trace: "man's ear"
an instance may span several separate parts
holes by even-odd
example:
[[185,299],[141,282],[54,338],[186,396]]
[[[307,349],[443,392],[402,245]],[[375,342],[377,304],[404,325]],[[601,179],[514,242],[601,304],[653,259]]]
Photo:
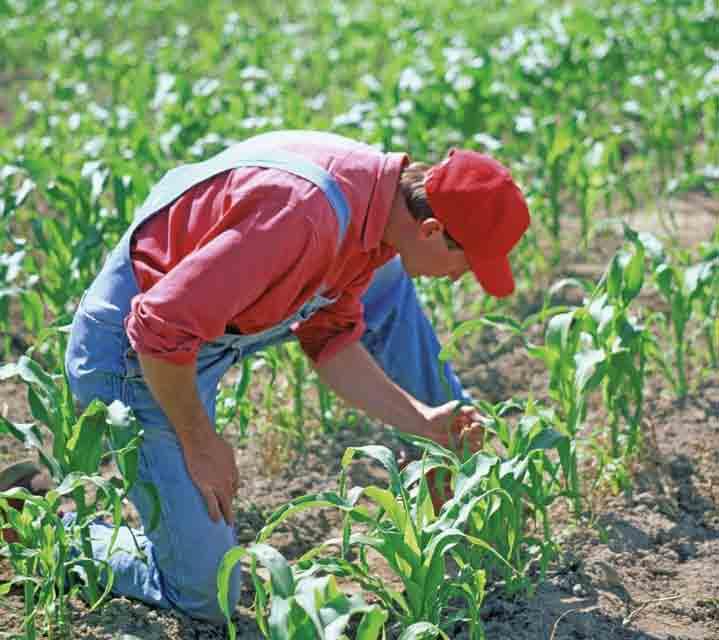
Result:
[[442,233],[444,229],[444,225],[440,221],[433,217],[429,217],[421,221],[420,226],[420,233],[423,238],[429,238],[438,233]]

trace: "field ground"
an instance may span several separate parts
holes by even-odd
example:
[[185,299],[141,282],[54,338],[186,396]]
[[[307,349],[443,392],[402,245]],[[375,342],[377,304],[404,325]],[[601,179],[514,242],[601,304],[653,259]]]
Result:
[[[567,640],[580,638],[610,640],[719,640],[719,471],[719,376],[694,370],[692,391],[683,405],[674,400],[662,378],[652,377],[647,388],[647,436],[645,458],[636,468],[635,489],[631,497],[594,491],[591,516],[577,525],[559,503],[555,504],[552,523],[564,551],[533,598],[510,601],[490,591],[482,613],[488,640]],[[334,439],[315,434],[310,437],[305,452],[279,465],[267,465],[273,444],[256,437],[236,454],[243,481],[236,502],[239,544],[249,542],[275,507],[303,494],[336,488],[340,457],[346,446],[381,442],[399,451],[402,447],[388,430],[362,423],[356,429],[343,431]],[[176,613],[152,610],[141,604],[115,597],[100,612],[88,613],[82,602],[72,602],[74,637],[83,639],[138,638],[149,640],[225,637],[222,628],[196,622]],[[486,332],[476,344],[466,347],[456,367],[470,391],[493,402],[532,391],[539,398],[546,396],[548,380],[542,364],[529,360],[519,345],[489,360],[495,337]],[[645,212],[631,218],[633,224],[662,234],[669,229],[684,246],[708,236],[718,223],[719,203],[698,195],[673,204],[674,229]],[[327,510],[316,510],[289,521],[268,540],[290,559],[339,533],[337,514]],[[568,255],[551,280],[574,273],[600,273],[614,248],[610,239],[598,238],[591,253]],[[12,420],[30,420],[23,387],[10,383],[0,384],[0,411]],[[11,594],[0,603],[0,638],[9,638],[19,630],[22,608],[21,594]],[[251,609],[253,594],[248,580],[236,618],[240,638],[260,638]],[[369,476],[381,483],[383,471],[360,461],[352,467],[351,481],[366,484]],[[16,443],[0,439],[0,464],[25,456]],[[7,575],[8,566],[0,563],[0,573]],[[463,638],[462,630],[457,628],[455,638]],[[376,571],[387,572],[379,563]]]

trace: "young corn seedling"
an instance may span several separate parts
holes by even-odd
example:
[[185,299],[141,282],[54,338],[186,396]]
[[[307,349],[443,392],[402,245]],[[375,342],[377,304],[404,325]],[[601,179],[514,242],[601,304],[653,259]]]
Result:
[[[651,350],[656,348],[654,337],[632,312],[630,307],[641,291],[645,276],[645,248],[638,234],[625,225],[624,234],[629,244],[613,256],[604,274],[584,305],[593,321],[586,324],[594,343],[604,354],[602,388],[604,404],[608,417],[610,446],[609,450],[601,443],[594,443],[593,448],[599,463],[598,482],[605,471],[609,472],[611,482],[627,489],[629,481],[627,471],[630,462],[640,451],[646,366]],[[623,421],[625,430],[620,429]]]
[[[57,585],[72,568],[80,568],[87,584],[82,588],[84,597],[94,606],[98,606],[109,590],[113,578],[104,564],[93,560],[89,526],[98,515],[111,514],[118,528],[122,519],[122,502],[137,476],[138,456],[137,447],[141,433],[129,410],[118,402],[108,406],[94,400],[78,418],[65,374],[51,375],[29,357],[23,356],[16,362],[0,366],[0,380],[18,377],[27,387],[29,404],[35,423],[19,424],[0,417],[0,433],[11,435],[28,447],[37,450],[40,460],[47,468],[57,488],[43,497],[31,496],[22,489],[14,489],[0,494],[0,506],[4,517],[19,536],[18,542],[9,545],[10,557],[17,575],[25,582],[26,606],[34,606],[41,602],[50,607],[51,619],[57,619],[54,606],[64,607],[64,600],[48,599],[48,594],[65,594]],[[57,516],[62,496],[72,498],[77,516],[68,531],[60,532],[61,522]],[[123,477],[107,480],[98,473],[104,458],[114,455]],[[35,552],[48,548],[49,539],[56,550],[53,560]],[[53,437],[50,451],[43,447],[44,429]],[[23,499],[23,509],[19,512],[8,500]],[[86,490],[90,484],[96,488],[96,496],[91,502]],[[38,557],[38,562],[24,562],[23,557]],[[40,575],[33,575],[34,570],[40,571]],[[27,525],[36,522],[37,527]]]
[[665,257],[664,261],[655,264],[654,281],[659,291],[668,305],[668,309],[662,314],[664,326],[671,327],[671,339],[673,346],[673,363],[676,375],[670,373],[671,367],[665,355],[661,350],[657,350],[654,355],[660,363],[661,368],[668,376],[678,398],[685,398],[689,390],[686,369],[686,358],[688,342],[686,333],[689,323],[698,304],[704,297],[704,292],[709,289],[719,270],[719,257],[713,257],[683,268],[671,262]]
[[[548,428],[550,424],[556,424],[561,432],[569,438],[556,440],[551,446],[556,446],[560,454],[561,463],[560,467],[547,466],[547,471],[555,478],[556,469],[561,469],[565,484],[563,494],[573,500],[577,514],[581,508],[579,478],[577,467],[576,436],[584,416],[584,392],[596,362],[596,355],[583,353],[575,360],[579,333],[569,336],[569,326],[579,327],[573,323],[575,310],[564,307],[550,307],[546,306],[520,323],[509,316],[494,315],[467,321],[458,326],[439,354],[440,363],[457,356],[457,344],[464,337],[487,325],[509,333],[509,338],[497,348],[496,353],[501,352],[510,341],[517,339],[523,343],[530,355],[543,359],[552,373],[549,393],[559,404],[558,414],[537,409],[531,401],[525,406],[511,402],[501,403],[495,407],[485,402],[480,402],[480,409],[493,418],[485,426],[491,434],[493,427],[500,435],[500,444],[505,445],[508,437],[508,424],[500,419],[503,413],[511,408],[518,409],[525,408],[526,420],[535,421],[535,414],[541,416],[544,427]],[[527,328],[549,316],[550,320],[545,335],[545,346],[533,345],[526,337]],[[565,286],[569,281],[564,281],[557,286]],[[575,377],[579,384],[575,386]]]
[[[13,571],[13,578],[0,586],[0,594],[7,594],[14,585],[22,585],[25,611],[23,626],[26,640],[34,639],[37,635],[38,619],[44,617],[43,632],[48,638],[65,637],[68,623],[66,601],[82,591],[81,583],[70,581],[69,576],[74,573],[98,579],[102,576],[105,584],[103,592],[95,595],[91,610],[95,609],[109,593],[113,582],[112,572],[106,562],[96,560],[87,555],[83,542],[89,535],[89,524],[101,513],[95,512],[67,527],[60,514],[61,498],[78,496],[88,483],[93,483],[107,502],[113,502],[114,486],[99,476],[91,476],[77,473],[68,475],[63,483],[43,497],[34,496],[20,487],[0,493],[0,518],[5,520],[5,529],[9,528],[13,533],[13,541],[0,548],[9,561]],[[21,512],[14,507],[18,500],[23,504]]]
[[[702,288],[702,294],[700,302],[700,312],[702,316],[701,326],[707,346],[709,367],[714,370],[719,369],[719,269],[715,269],[711,284]],[[711,259],[715,260],[719,258],[719,247],[711,250],[708,256],[704,258],[704,262]]]
[[[345,632],[353,617],[359,617],[359,623],[352,637],[358,640],[377,640],[383,632],[388,613],[376,605],[368,605],[360,595],[347,596],[339,590],[335,576],[315,576],[316,567],[299,571],[292,567],[278,551],[266,544],[254,544],[246,548],[235,547],[224,556],[218,574],[218,600],[226,617],[231,640],[237,637],[228,602],[229,583],[233,568],[243,557],[249,556],[251,563],[250,572],[255,590],[255,608],[257,624],[264,636],[270,640],[290,638],[297,640],[349,640]],[[264,581],[257,572],[258,563],[268,571],[269,577]]]
[[216,424],[218,432],[222,433],[230,423],[239,422],[239,443],[245,443],[248,437],[249,424],[255,412],[254,404],[247,394],[252,377],[252,358],[246,358],[242,361],[240,378],[230,387],[222,387],[217,399]]
[[[488,553],[481,547],[467,547],[466,561],[473,567],[483,567],[505,581],[505,589],[510,593],[523,589],[533,589],[526,575],[532,563],[539,561],[541,577],[545,575],[546,570],[556,551],[547,510],[554,500],[562,494],[560,476],[567,476],[570,463],[570,440],[552,427],[556,420],[554,412],[538,405],[531,399],[525,402],[506,401],[493,405],[482,401],[479,406],[487,417],[485,450],[494,448],[496,455],[471,459],[460,466],[456,479],[455,497],[461,494],[470,478],[481,478],[486,490],[497,489],[502,491],[487,498],[486,508],[474,510],[469,521],[469,530],[472,535],[483,540],[499,553],[503,560],[499,563],[494,553]],[[481,462],[484,466],[484,476],[477,472],[475,465]],[[505,415],[522,411],[521,415],[510,420]],[[535,533],[527,536],[531,519]],[[553,449],[559,454],[550,458]]]

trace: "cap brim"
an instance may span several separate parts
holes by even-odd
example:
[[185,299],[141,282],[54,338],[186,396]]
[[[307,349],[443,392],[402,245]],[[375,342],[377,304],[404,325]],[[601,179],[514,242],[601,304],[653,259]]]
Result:
[[515,285],[510,263],[508,257],[504,256],[493,259],[474,259],[470,256],[467,257],[471,268],[476,278],[485,291],[491,295],[497,297],[506,297],[513,293]]

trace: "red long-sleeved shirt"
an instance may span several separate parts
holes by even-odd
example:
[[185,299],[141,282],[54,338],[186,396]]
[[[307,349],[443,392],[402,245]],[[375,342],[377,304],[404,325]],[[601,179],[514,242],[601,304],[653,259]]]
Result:
[[124,325],[134,350],[180,364],[193,363],[203,342],[210,341],[229,331],[253,333],[272,327],[295,312],[324,285],[323,295],[337,300],[294,329],[304,351],[318,364],[361,337],[364,330],[361,299],[374,270],[394,256],[396,251],[381,242],[406,154],[380,152],[360,142],[320,134],[275,136],[277,147],[298,153],[328,170],[339,184],[350,206],[351,218],[344,241],[338,250],[338,220],[323,192],[311,182],[281,170],[251,167],[228,171],[200,183],[137,228],[131,243],[131,260],[142,293],[134,297]]

